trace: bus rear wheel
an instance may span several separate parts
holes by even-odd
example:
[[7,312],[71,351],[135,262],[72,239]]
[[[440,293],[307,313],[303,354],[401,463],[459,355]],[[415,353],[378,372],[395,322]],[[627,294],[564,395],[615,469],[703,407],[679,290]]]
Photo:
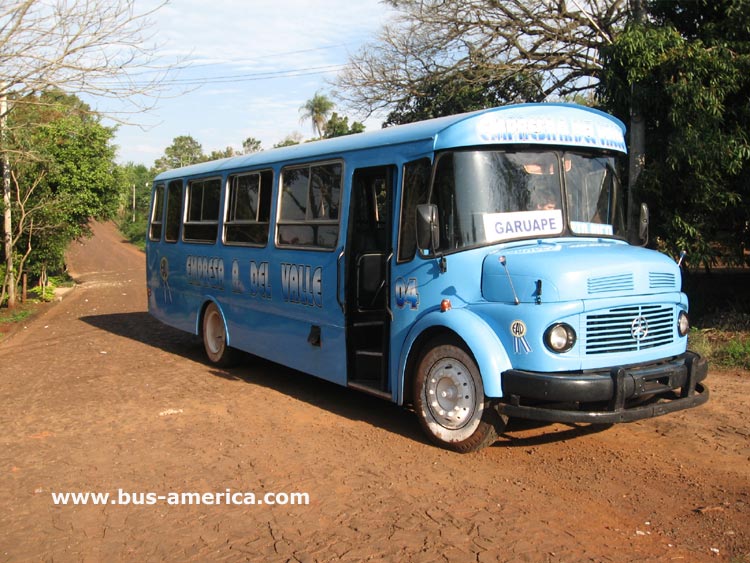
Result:
[[463,347],[441,338],[429,344],[420,358],[414,380],[414,406],[421,425],[432,442],[444,448],[463,453],[476,451],[492,444],[507,423],[507,419],[490,406],[485,396],[479,369],[470,354]]
[[210,362],[220,367],[231,367],[237,363],[239,354],[237,350],[227,345],[227,333],[223,316],[216,303],[209,303],[204,313],[202,327],[202,332],[204,348],[207,356]]

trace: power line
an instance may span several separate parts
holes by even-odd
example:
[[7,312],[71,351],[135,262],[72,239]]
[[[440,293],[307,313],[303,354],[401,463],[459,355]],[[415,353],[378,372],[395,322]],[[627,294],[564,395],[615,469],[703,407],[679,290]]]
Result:
[[322,74],[332,72],[336,72],[344,68],[345,65],[330,65],[297,69],[289,69],[277,71],[271,71],[220,76],[212,77],[187,78],[168,80],[164,84],[176,85],[200,85],[242,82],[301,76],[313,74]]

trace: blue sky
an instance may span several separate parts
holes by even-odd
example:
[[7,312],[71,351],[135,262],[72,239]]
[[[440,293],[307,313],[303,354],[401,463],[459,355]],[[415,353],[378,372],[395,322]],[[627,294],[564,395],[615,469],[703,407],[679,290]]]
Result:
[[[300,107],[318,91],[330,94],[330,81],[352,53],[374,38],[389,15],[389,9],[377,0],[210,0],[172,0],[152,17],[154,38],[159,44],[161,63],[182,60],[189,66],[172,76],[177,83],[161,96],[153,110],[128,117],[135,125],[120,125],[115,142],[118,146],[118,161],[141,163],[150,167],[178,135],[190,135],[201,143],[205,153],[231,146],[239,150],[244,139],[251,136],[260,140],[266,149],[297,131],[305,138],[313,137],[310,121],[300,122]],[[91,105],[104,112],[125,109],[114,102],[98,100]],[[359,119],[344,107],[336,107],[340,114]],[[377,119],[365,122],[369,129],[380,127]],[[154,0],[136,2],[136,9],[142,9]]]

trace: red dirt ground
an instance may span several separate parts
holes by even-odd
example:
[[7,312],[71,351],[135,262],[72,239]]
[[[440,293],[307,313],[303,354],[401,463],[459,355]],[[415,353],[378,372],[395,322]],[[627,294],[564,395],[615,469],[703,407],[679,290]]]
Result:
[[[67,262],[79,284],[65,299],[0,341],[0,561],[240,561],[323,562],[340,561],[459,562],[661,562],[665,561],[750,563],[750,373],[710,370],[711,400],[703,407],[651,420],[609,427],[546,425],[512,422],[495,446],[466,456],[441,450],[426,443],[413,412],[251,357],[242,367],[227,372],[207,365],[195,338],[165,327],[146,314],[144,255],[122,241],[112,224],[94,224],[94,237],[72,247]],[[181,505],[157,504],[55,505],[50,493],[72,491],[147,493],[222,492],[308,492],[310,505]]]

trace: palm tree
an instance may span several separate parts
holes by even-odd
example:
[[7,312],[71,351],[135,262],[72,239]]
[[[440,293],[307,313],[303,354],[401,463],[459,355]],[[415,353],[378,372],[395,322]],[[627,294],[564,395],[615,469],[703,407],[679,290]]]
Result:
[[308,100],[300,109],[303,113],[301,121],[308,119],[312,121],[313,130],[318,137],[322,137],[328,118],[335,104],[328,97],[323,94],[316,92],[312,99]]

